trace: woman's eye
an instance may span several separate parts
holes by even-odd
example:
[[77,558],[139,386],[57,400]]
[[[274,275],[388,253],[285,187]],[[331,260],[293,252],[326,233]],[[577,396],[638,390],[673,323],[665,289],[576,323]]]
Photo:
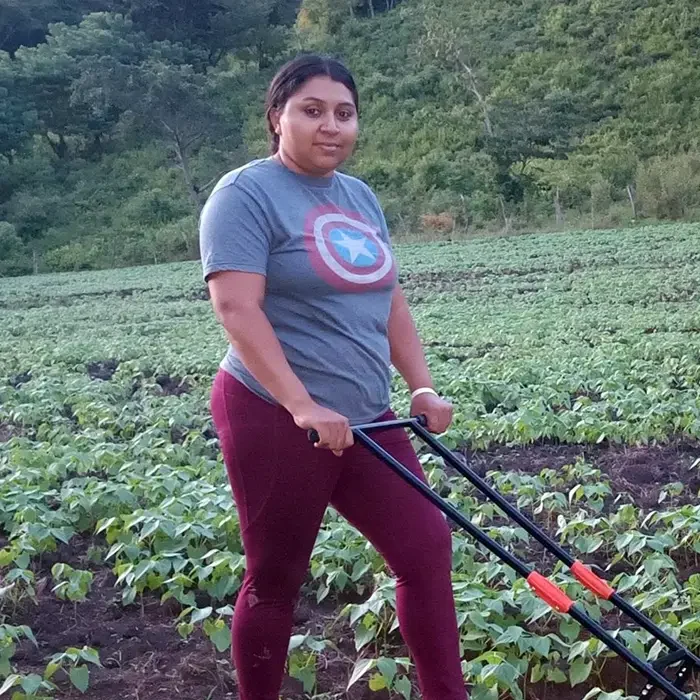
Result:
[[317,116],[321,112],[316,108],[308,108],[307,107],[306,112],[310,116]]

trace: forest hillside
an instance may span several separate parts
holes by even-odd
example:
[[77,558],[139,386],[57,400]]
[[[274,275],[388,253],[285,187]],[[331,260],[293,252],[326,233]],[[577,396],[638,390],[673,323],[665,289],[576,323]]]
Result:
[[641,221],[690,220],[700,212],[700,5],[691,0],[402,0],[45,0],[0,0],[0,275],[119,266],[191,259],[197,256],[197,215],[212,185],[222,173],[268,151],[262,108],[267,83],[282,62],[301,51],[323,51],[342,58],[357,76],[361,98],[361,140],[347,171],[366,180],[379,194],[396,239],[532,230],[629,226]]

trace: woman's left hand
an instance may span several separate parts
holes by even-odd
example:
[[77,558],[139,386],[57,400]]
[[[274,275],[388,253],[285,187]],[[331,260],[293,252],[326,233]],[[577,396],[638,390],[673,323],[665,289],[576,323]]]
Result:
[[426,427],[430,432],[438,434],[446,431],[452,421],[453,413],[453,408],[451,403],[433,394],[428,393],[424,393],[415,397],[411,402],[410,415],[413,416],[425,415],[428,422]]

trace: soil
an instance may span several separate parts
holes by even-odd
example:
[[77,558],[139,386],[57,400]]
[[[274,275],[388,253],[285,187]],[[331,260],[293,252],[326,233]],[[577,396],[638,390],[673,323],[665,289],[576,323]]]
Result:
[[614,496],[626,495],[628,501],[646,509],[658,507],[660,493],[666,485],[675,482],[684,483],[684,491],[674,499],[676,504],[697,503],[700,489],[700,442],[685,438],[679,438],[667,444],[635,447],[611,445],[578,445],[544,444],[520,447],[493,447],[487,451],[475,452],[465,449],[459,452],[473,469],[483,477],[487,471],[518,471],[535,474],[545,469],[559,469],[582,458],[608,475]]
[[8,441],[12,438],[22,436],[24,432],[22,427],[14,423],[0,421],[0,444]]
[[[164,395],[173,395],[177,396],[190,392],[192,388],[186,380],[178,376],[173,376],[166,374],[160,374],[155,377],[156,384],[160,387],[159,392]],[[119,367],[120,361],[115,358],[109,358],[107,359],[91,362],[86,365],[86,370],[91,379],[106,381],[111,380]],[[134,386],[134,391],[138,388],[138,384]]]
[[191,387],[187,381],[180,377],[176,376],[171,377],[170,375],[163,374],[157,376],[155,380],[157,384],[161,387],[162,393],[166,395],[179,395],[191,392]]
[[[103,669],[90,664],[89,697],[94,700],[105,700],[119,697],[136,699],[178,697],[206,698],[212,686],[220,686],[223,693],[212,697],[223,698],[236,696],[226,694],[233,681],[218,673],[216,650],[204,639],[195,635],[188,641],[180,640],[172,622],[177,613],[167,604],[161,606],[158,597],[144,596],[143,610],[139,604],[122,608],[120,591],[114,587],[115,577],[108,569],[97,567],[85,558],[90,541],[76,536],[68,547],[63,545],[56,554],[44,557],[37,575],[37,604],[28,601],[12,616],[13,624],[29,624],[37,639],[38,648],[26,640],[19,645],[14,660],[24,673],[43,673],[50,655],[70,647],[92,646],[100,653]],[[60,560],[78,568],[89,569],[96,575],[87,601],[76,604],[59,600],[52,592],[51,566]],[[52,680],[60,687],[57,697],[69,699],[84,697],[70,682],[63,671],[58,671]]]
[[28,371],[15,375],[8,380],[8,384],[14,388],[17,389],[23,385],[31,381],[32,377],[31,371]]
[[[69,647],[88,646],[98,650],[103,668],[89,663],[90,679],[88,694],[91,700],[164,700],[172,698],[191,700],[238,699],[235,676],[228,652],[220,653],[199,630],[185,640],[181,638],[176,629],[179,604],[173,600],[162,604],[158,596],[149,593],[126,608],[121,602],[121,590],[115,586],[116,577],[111,571],[95,564],[87,558],[88,549],[97,543],[92,538],[75,536],[69,545],[61,545],[56,553],[43,555],[36,573],[37,604],[27,600],[12,616],[12,624],[30,626],[37,640],[38,646],[27,640],[20,642],[12,661],[24,673],[43,674],[50,656]],[[338,619],[339,611],[353,598],[328,600],[319,605],[309,596],[300,597],[295,613],[293,634],[310,632],[315,635],[332,636],[338,650],[326,655],[324,668],[318,671],[319,688],[342,690],[347,684],[354,653],[353,634],[346,621]],[[51,566],[58,562],[66,562],[77,568],[92,570],[95,577],[87,600],[76,604],[58,599],[52,592]],[[72,685],[66,672],[58,671],[52,679],[59,687],[57,699],[74,700],[86,697]],[[302,700],[306,699],[300,682],[286,677],[282,690],[284,700]],[[357,685],[346,697],[350,700],[387,700],[389,695],[370,691]]]
[[87,364],[87,371],[89,376],[93,379],[97,379],[105,381],[109,381],[113,377],[119,366],[119,360],[112,358],[110,359],[93,362]]
[[[38,603],[26,602],[12,617],[12,624],[28,624],[35,633],[39,647],[25,640],[19,646],[13,662],[24,673],[43,673],[50,655],[70,647],[92,646],[99,651],[104,668],[90,666],[90,685],[86,696],[74,688],[61,670],[53,678],[62,688],[55,697],[66,700],[88,697],[93,700],[163,700],[173,698],[192,700],[238,699],[235,677],[228,652],[221,653],[198,631],[184,641],[176,630],[178,606],[173,600],[161,605],[159,596],[148,595],[131,606],[123,607],[113,572],[88,560],[88,548],[97,542],[89,537],[77,537],[54,554],[44,556],[36,573]],[[640,505],[655,507],[663,485],[680,480],[688,486],[682,497],[694,503],[700,483],[700,470],[689,468],[700,456],[700,443],[680,440],[670,445],[642,447],[540,445],[517,448],[497,447],[482,453],[464,453],[472,467],[482,474],[495,469],[536,473],[546,467],[559,468],[582,456],[610,475],[615,492],[625,492]],[[328,693],[327,698],[347,698],[351,700],[388,700],[388,694],[356,686],[349,692],[345,691],[355,655],[352,633],[344,619],[337,618],[347,600],[329,599],[318,605],[311,596],[302,596],[296,610],[294,633],[310,632],[333,639],[338,648],[327,653],[318,672],[318,693]],[[526,700],[579,700],[595,685],[611,692],[627,680],[630,693],[638,695],[645,682],[618,657],[607,661],[602,676],[571,688],[568,684],[528,684]],[[88,601],[77,604],[58,600],[51,590],[50,566],[59,561],[94,571],[95,579]],[[301,700],[306,697],[297,681],[287,678],[282,689],[281,700]],[[397,636],[395,656],[409,655]],[[700,678],[697,674],[685,688],[700,690]]]

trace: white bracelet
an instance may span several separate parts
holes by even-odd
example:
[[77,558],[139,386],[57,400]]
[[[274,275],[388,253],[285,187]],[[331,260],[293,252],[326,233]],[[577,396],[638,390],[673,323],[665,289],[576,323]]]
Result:
[[437,392],[433,389],[429,387],[424,387],[414,390],[411,395],[411,400],[418,396],[424,393],[430,393],[438,396]]

